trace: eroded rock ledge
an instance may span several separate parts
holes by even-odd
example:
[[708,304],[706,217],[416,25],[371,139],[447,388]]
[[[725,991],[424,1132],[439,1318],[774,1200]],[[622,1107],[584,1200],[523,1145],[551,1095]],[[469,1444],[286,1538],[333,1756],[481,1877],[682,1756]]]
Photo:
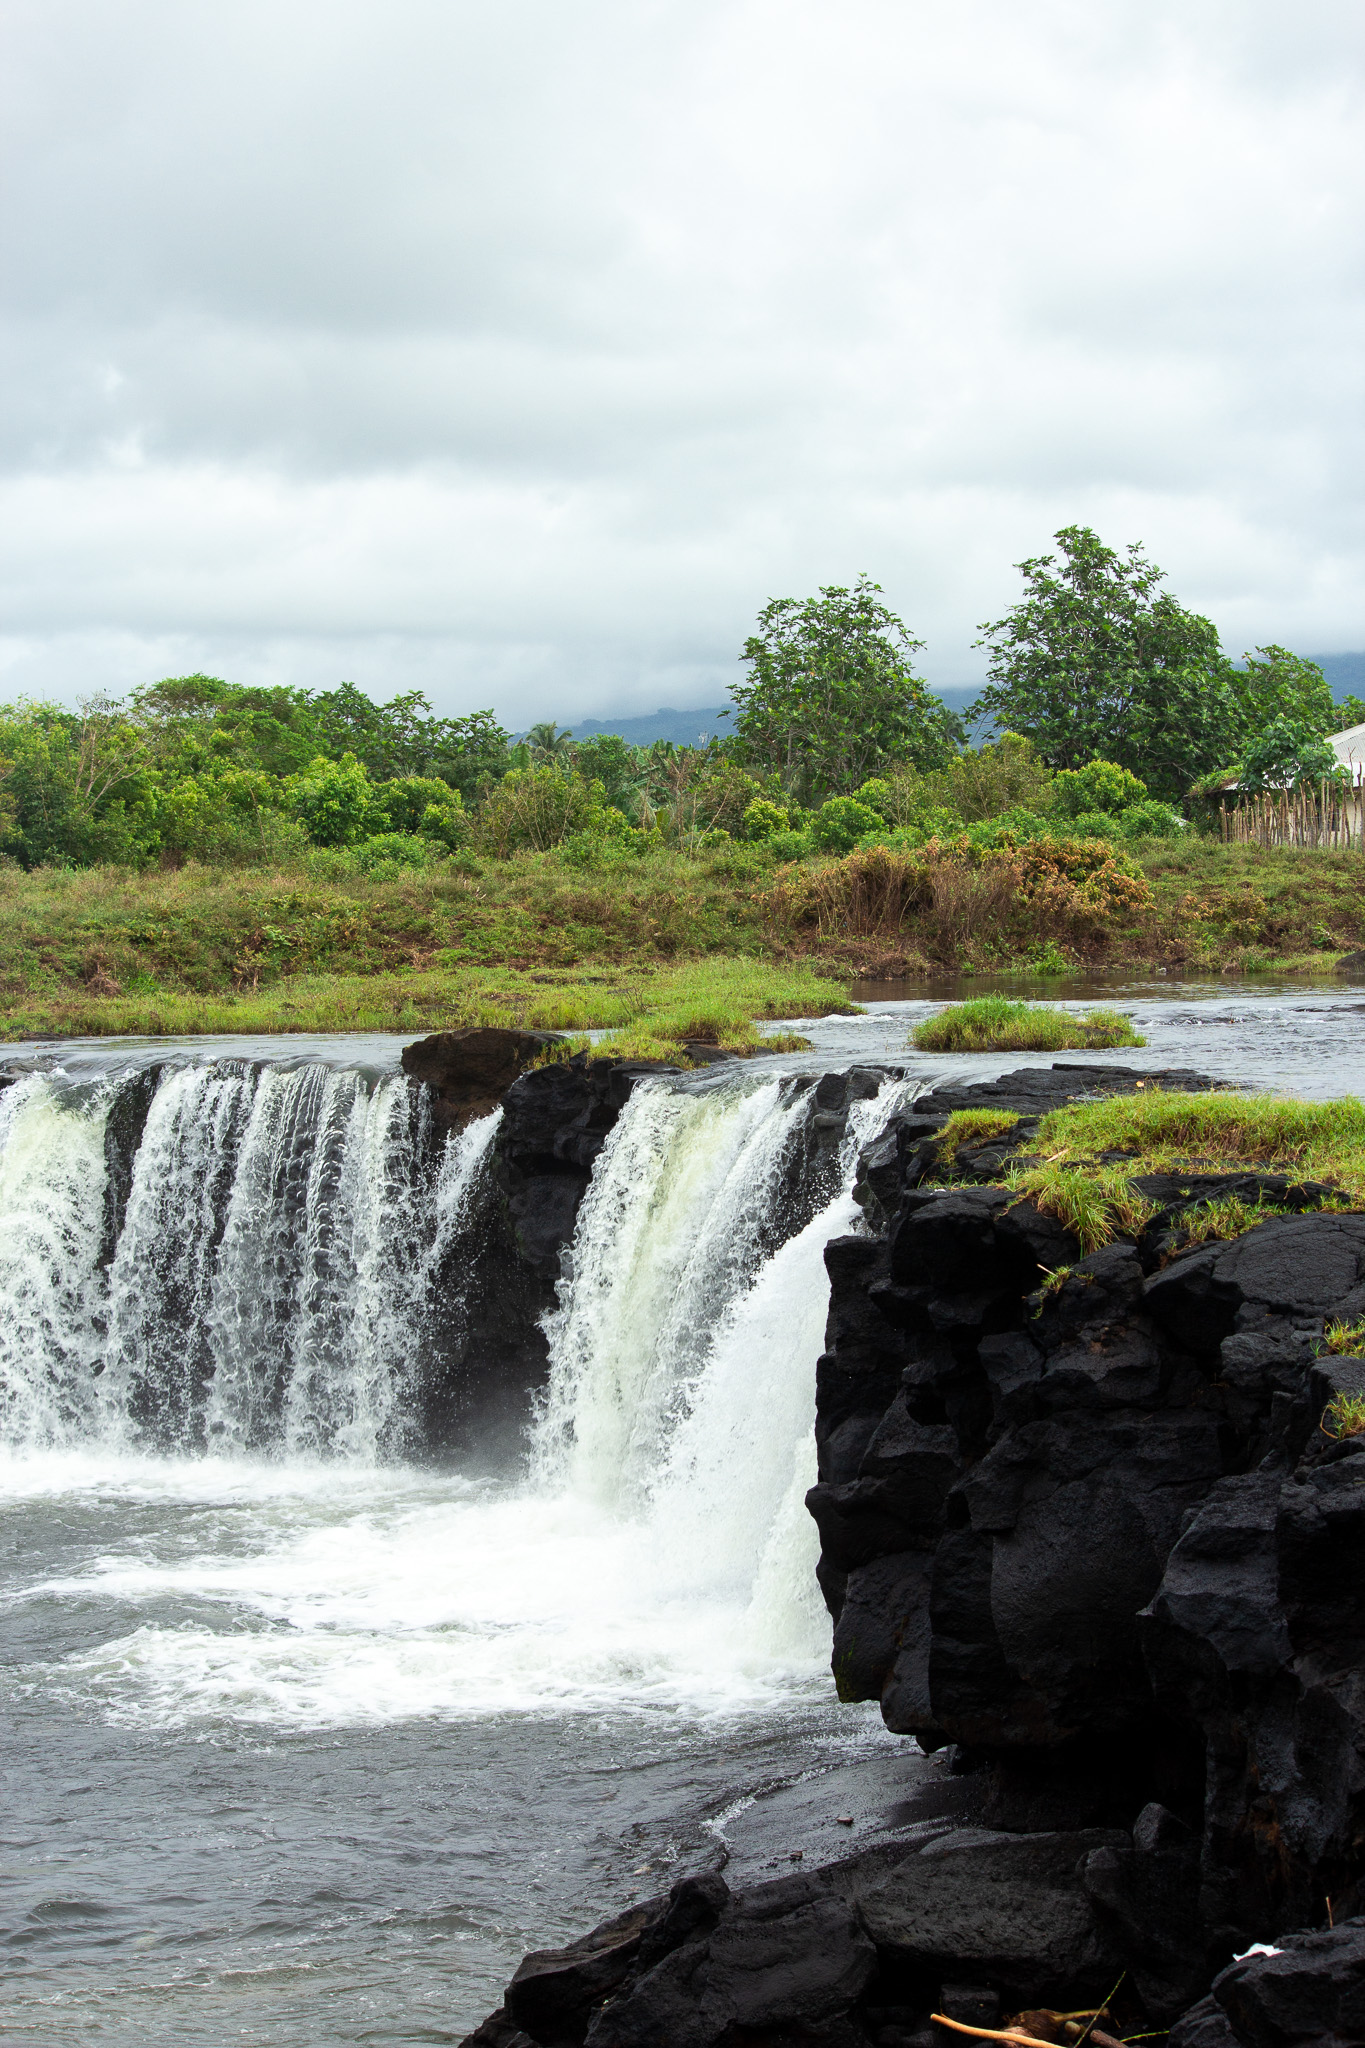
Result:
[[1365,1440],[1328,1438],[1318,1421],[1333,1392],[1365,1390],[1365,1362],[1319,1355],[1325,1319],[1365,1317],[1365,1215],[1282,1214],[1233,1242],[1173,1251],[1172,1209],[1088,1258],[1057,1221],[993,1185],[933,1186],[935,1132],[952,1109],[990,1104],[1034,1117],[1072,1095],[1135,1085],[1133,1073],[1066,1064],[920,1100],[866,1159],[861,1193],[877,1233],[830,1244],[831,1309],[818,1393],[819,1481],[808,1501],[822,1533],[821,1583],[834,1619],[834,1670],[843,1698],[879,1700],[888,1726],[917,1738],[974,1795],[970,1826],[948,1813],[861,1854],[732,1893],[717,1872],[693,1876],[565,1950],[526,1958],[501,2009],[472,2039],[491,2048],[925,2047],[968,2038],[932,2024],[934,2011],[986,2029],[1022,2010],[1093,2005],[1126,1973],[1109,2025],[1125,2035],[1169,2027],[1175,2048],[1359,2048],[1365,2041]]

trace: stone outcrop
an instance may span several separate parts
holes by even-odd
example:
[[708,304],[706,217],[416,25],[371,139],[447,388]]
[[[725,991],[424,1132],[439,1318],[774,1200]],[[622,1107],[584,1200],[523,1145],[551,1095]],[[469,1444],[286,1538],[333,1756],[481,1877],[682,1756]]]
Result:
[[461,1127],[495,1108],[513,1082],[527,1069],[565,1045],[563,1034],[499,1027],[470,1027],[437,1033],[405,1046],[401,1056],[402,1071],[429,1089],[433,1120],[441,1130]]
[[[598,1931],[596,1950],[530,1958],[477,2040],[506,2048],[584,2042],[596,2048],[925,2047],[962,2038],[932,2024],[934,2011],[988,2028],[1028,2008],[1095,2003],[1123,1973],[1114,2033],[1169,2028],[1177,2048],[1344,2048],[1365,2042],[1365,1439],[1331,1439],[1318,1424],[1333,1393],[1365,1391],[1365,1361],[1322,1355],[1325,1321],[1365,1317],[1365,1217],[1311,1213],[1323,1191],[1278,1175],[1146,1177],[1155,1213],[1142,1232],[1087,1255],[1057,1220],[988,1181],[1059,1100],[1155,1077],[1062,1064],[919,1100],[865,1157],[859,1193],[874,1233],[831,1243],[828,1348],[818,1367],[818,1481],[808,1500],[821,1534],[820,1579],[834,1623],[833,1669],[842,1698],[878,1700],[886,1722],[941,1758],[973,1795],[972,1825],[945,1813],[863,1853],[732,1894],[714,1872]],[[1182,1213],[1231,1190],[1272,1194],[1282,1212],[1231,1243],[1190,1246]],[[958,1155],[954,1184],[936,1183],[936,1134],[955,1107],[1011,1108],[1024,1120],[1007,1138]]]
[[[515,1071],[499,1097],[503,1112],[490,1161],[491,1197],[472,1209],[468,1227],[448,1247],[446,1293],[460,1306],[442,1329],[443,1354],[424,1401],[423,1436],[438,1450],[458,1445],[463,1455],[503,1464],[520,1454],[534,1394],[544,1383],[549,1357],[541,1319],[554,1305],[564,1255],[596,1160],[634,1086],[648,1075],[676,1071],[654,1062],[624,1061],[580,1054]],[[446,1043],[480,1037],[525,1041],[498,1054],[508,1061],[539,1058],[552,1035],[508,1033],[444,1034],[404,1050],[404,1068],[432,1091],[434,1121],[446,1117],[446,1129],[476,1111],[460,1096],[463,1052],[447,1064]]]

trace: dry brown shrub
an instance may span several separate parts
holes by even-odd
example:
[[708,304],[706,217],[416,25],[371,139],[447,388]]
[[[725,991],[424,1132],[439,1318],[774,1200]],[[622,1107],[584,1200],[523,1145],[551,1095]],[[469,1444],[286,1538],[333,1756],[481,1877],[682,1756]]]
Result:
[[945,842],[933,840],[915,854],[872,848],[818,870],[791,868],[780,875],[761,906],[771,925],[787,931],[815,931],[822,939],[895,940],[911,927],[917,947],[930,958],[945,960],[1006,955],[1050,937],[1084,949],[1102,942],[1115,923],[1130,924],[1152,911],[1151,890],[1120,853],[1098,841],[1046,840],[979,850],[964,839]]
[[923,856],[898,853],[885,848],[872,848],[816,870],[795,866],[780,872],[772,888],[761,898],[762,911],[770,923],[782,929],[816,931],[823,938],[893,937],[900,932],[908,912],[926,899],[926,871]]

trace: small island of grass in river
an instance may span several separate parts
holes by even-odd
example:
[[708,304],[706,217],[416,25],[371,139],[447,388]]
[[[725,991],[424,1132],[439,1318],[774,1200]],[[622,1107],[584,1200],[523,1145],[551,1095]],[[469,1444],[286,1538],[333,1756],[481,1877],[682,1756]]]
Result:
[[911,1033],[911,1042],[919,1050],[937,1052],[1046,1051],[1144,1046],[1146,1040],[1135,1032],[1129,1019],[1115,1010],[1093,1009],[1078,1017],[1060,1008],[1029,1004],[994,994],[951,1005],[918,1026]]

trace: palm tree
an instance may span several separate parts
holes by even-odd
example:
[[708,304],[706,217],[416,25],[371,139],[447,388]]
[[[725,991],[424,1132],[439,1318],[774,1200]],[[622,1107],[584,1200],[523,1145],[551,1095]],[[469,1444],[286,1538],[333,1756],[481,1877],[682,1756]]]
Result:
[[543,721],[532,725],[526,735],[526,742],[531,749],[533,760],[539,765],[568,766],[574,752],[571,729],[559,730],[555,721]]

